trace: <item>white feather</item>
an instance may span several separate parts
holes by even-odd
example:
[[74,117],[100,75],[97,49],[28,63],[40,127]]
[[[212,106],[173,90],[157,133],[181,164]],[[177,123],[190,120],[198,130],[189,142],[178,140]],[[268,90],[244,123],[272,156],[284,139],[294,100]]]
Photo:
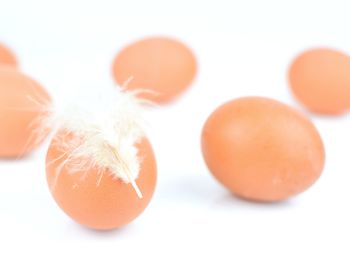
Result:
[[[61,110],[54,110],[49,118],[44,122],[46,127],[55,127],[64,134],[58,132],[52,142],[60,150],[68,155],[63,165],[72,173],[79,171],[86,171],[90,168],[95,167],[102,173],[106,170],[111,171],[115,178],[132,185],[141,199],[142,195],[135,182],[138,177],[142,160],[139,159],[137,149],[135,145],[145,136],[145,123],[141,113],[144,104],[148,104],[148,102],[137,98],[135,92],[120,92],[115,88],[110,91],[105,91],[97,95],[92,95],[89,99],[86,95],[78,101],[76,97],[73,103],[69,103]],[[64,133],[67,133],[74,135],[67,142],[67,138]]]

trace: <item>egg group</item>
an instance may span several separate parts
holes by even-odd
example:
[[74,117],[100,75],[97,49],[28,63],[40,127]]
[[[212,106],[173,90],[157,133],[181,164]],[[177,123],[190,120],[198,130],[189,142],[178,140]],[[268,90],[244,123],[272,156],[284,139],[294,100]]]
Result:
[[51,100],[50,96],[44,88],[37,82],[13,68],[4,67],[0,69],[0,157],[5,158],[14,158],[28,154],[38,146],[44,139],[47,131],[41,129],[41,121],[46,117],[48,108],[50,108]]
[[322,140],[315,126],[302,114],[286,105],[271,99],[259,97],[245,97],[227,102],[218,108],[210,115],[205,124],[202,133],[202,149],[205,161],[215,178],[236,195],[249,200],[269,202],[283,200],[302,192],[312,185],[320,176],[324,166],[325,158],[325,153]]
[[113,65],[113,75],[118,84],[122,86],[130,79],[130,81],[125,88],[133,90],[137,89],[141,91],[140,95],[141,97],[152,101],[158,104],[164,104],[172,101],[183,93],[191,84],[197,72],[197,66],[196,59],[192,51],[184,44],[174,39],[163,37],[150,37],[136,42],[129,45],[120,51],[114,60]]
[[2,44],[0,44],[0,65],[11,66],[17,67],[17,61],[16,57],[12,51],[9,48]]
[[305,51],[296,58],[291,65],[289,72],[289,80],[291,89],[296,98],[308,109],[313,112],[321,114],[326,114],[331,115],[343,113],[350,109],[350,57],[346,54],[336,50],[327,48],[318,48]]

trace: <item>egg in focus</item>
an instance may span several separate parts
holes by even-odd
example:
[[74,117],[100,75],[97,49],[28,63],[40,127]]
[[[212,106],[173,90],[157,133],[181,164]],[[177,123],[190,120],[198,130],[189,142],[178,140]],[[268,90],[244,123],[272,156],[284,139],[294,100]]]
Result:
[[306,108],[315,113],[333,115],[341,114],[349,110],[350,106],[350,56],[334,49],[322,48],[311,49],[304,52],[297,57],[290,66],[289,77],[290,88],[295,96]]
[[156,161],[152,147],[145,132],[145,122],[143,118],[143,109],[145,102],[127,91],[121,92],[112,87],[103,91],[97,90],[89,94],[85,91],[84,100],[74,100],[62,109],[56,109],[54,123],[57,130],[48,149],[46,161],[46,171],[48,184],[53,197],[61,209],[76,222],[86,227],[98,230],[107,230],[119,228],[130,223],[142,213],[149,203],[155,190],[157,175]]
[[[47,180],[52,194],[59,207],[76,222],[86,227],[98,230],[109,230],[119,228],[131,222],[142,213],[149,203],[155,190],[156,180],[156,163],[153,151],[149,142],[145,137],[137,146],[139,156],[142,161],[140,172],[136,182],[143,195],[142,200],[137,196],[131,184],[127,184],[117,179],[108,171],[102,173],[95,167],[89,168],[85,171],[77,171],[73,172],[68,169],[69,165],[65,166],[64,162],[71,153],[66,153],[61,150],[60,145],[55,142],[55,137],[50,145],[47,155],[46,164]],[[59,175],[56,174],[59,170]]]
[[17,158],[27,154],[34,150],[44,140],[45,136],[41,131],[40,122],[47,114],[46,110],[48,109],[51,103],[50,95],[47,92],[40,84],[15,69],[6,67],[0,68],[0,157],[5,158]]
[[17,67],[17,61],[16,57],[12,51],[9,48],[2,44],[0,44],[0,65],[11,66]]
[[133,43],[127,46],[118,53],[113,63],[113,75],[117,83],[122,86],[129,80],[131,80],[128,84],[126,88],[131,90],[136,89],[147,90],[150,92],[142,92],[140,95],[141,97],[152,101],[158,104],[165,104],[173,100],[178,97],[188,89],[195,77],[197,70],[197,64],[196,59],[192,51],[184,44],[174,39],[163,37],[151,37]]
[[285,200],[306,190],[318,179],[322,172],[325,161],[325,153],[322,140],[316,128],[304,115],[286,105],[274,100],[260,97],[243,97],[226,103],[219,107],[210,115],[205,124],[202,133],[202,150],[205,162],[213,175],[218,181],[236,195],[242,198],[255,201],[270,202]]

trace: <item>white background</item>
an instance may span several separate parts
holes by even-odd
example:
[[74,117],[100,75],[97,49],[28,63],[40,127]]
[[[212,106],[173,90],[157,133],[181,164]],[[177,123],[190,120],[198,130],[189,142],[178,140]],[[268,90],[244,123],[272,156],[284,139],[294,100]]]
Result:
[[286,75],[289,64],[295,55],[307,48],[317,46],[331,46],[350,53],[350,5],[349,1],[265,0],[198,1],[184,0],[169,1],[155,0],[132,1],[44,0],[0,0],[0,41],[7,43],[17,54],[23,71],[39,81],[48,89],[57,101],[67,99],[75,91],[81,90],[81,101],[86,88],[102,89],[113,85],[110,70],[113,57],[122,46],[140,37],[163,34],[181,39],[195,50],[200,67],[196,81],[188,92],[174,104],[151,111],[146,115],[151,126],[149,135],[156,151],[159,170],[157,190],[151,204],[137,220],[123,229],[110,232],[97,232],[86,229],[74,223],[56,206],[48,190],[44,170],[45,145],[28,158],[17,161],[0,161],[0,263],[197,263],[201,262],[216,263],[350,263],[350,176],[350,116],[334,117],[317,117],[310,114],[324,139],[327,153],[327,164],[322,177],[311,189],[296,198],[277,204],[256,204],[239,200],[231,195],[210,176],[202,159],[200,148],[200,132],[205,119],[218,105],[230,99],[247,95],[260,95],[275,98],[299,108],[288,90]]

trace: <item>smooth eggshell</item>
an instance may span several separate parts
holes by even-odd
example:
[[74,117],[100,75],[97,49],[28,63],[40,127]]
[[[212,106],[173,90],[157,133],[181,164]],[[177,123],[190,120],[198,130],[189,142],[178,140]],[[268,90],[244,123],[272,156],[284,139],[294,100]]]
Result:
[[141,93],[140,96],[160,104],[166,103],[173,100],[185,91],[191,84],[196,74],[197,69],[197,65],[195,57],[191,50],[179,41],[163,37],[154,37],[138,41],[124,48],[116,57],[113,64],[113,75],[119,85],[123,85],[129,78],[132,78],[126,89],[146,89],[152,93]]
[[289,79],[291,90],[299,101],[312,112],[323,114],[339,114],[347,111],[350,107],[350,58],[348,55],[332,49],[321,48],[306,51],[297,57],[292,64],[289,71]]
[[51,103],[51,98],[44,88],[39,84],[30,78],[12,68],[4,67],[0,69],[0,157],[11,158],[22,156],[30,152],[39,145],[44,138],[43,135],[36,134],[40,129],[40,121],[45,115],[43,108]]
[[288,106],[274,100],[258,97],[247,97],[227,102],[213,112],[205,123],[202,134],[202,149],[205,160],[211,172],[221,183],[238,196],[250,200],[270,202],[284,200],[305,190],[317,180],[324,168],[325,154],[323,144],[318,132],[312,123],[303,115]]
[[77,222],[89,228],[100,230],[106,230],[118,228],[129,223],[142,213],[149,203],[154,192],[156,183],[156,163],[152,148],[148,140],[144,138],[137,146],[141,163],[139,176],[136,182],[143,195],[142,200],[138,197],[131,184],[127,184],[118,179],[114,178],[110,172],[104,173],[99,184],[97,184],[100,178],[96,168],[92,168],[86,171],[75,172],[73,173],[67,169],[67,166],[63,166],[59,174],[56,174],[60,166],[70,153],[64,154],[57,144],[51,143],[47,154],[46,165],[47,179],[54,199],[64,212]]
[[15,66],[16,68],[17,64],[17,60],[14,54],[9,48],[2,44],[0,44],[0,65]]

